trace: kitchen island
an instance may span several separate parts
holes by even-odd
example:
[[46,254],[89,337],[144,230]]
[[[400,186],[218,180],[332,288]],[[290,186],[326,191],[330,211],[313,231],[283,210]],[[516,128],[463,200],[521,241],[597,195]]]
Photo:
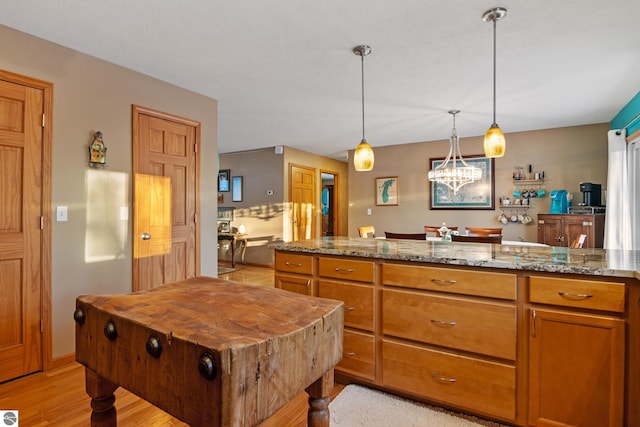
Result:
[[276,288],[345,301],[343,360],[336,366],[337,381],[360,383],[476,415],[521,426],[535,425],[628,426],[640,425],[640,365],[640,252],[550,247],[335,237],[270,245],[275,249]]

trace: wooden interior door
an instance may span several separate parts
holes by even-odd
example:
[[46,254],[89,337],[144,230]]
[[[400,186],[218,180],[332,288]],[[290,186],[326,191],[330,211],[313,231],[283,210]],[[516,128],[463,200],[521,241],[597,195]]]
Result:
[[0,382],[40,370],[43,363],[41,315],[42,283],[41,258],[43,214],[42,210],[43,184],[42,174],[44,94],[43,90],[11,82],[0,80],[0,378]]
[[199,272],[199,253],[197,217],[198,169],[197,148],[200,132],[199,123],[135,106],[133,110],[134,194],[134,233],[133,291],[144,290],[196,276]]
[[321,184],[322,191],[327,190],[328,194],[328,211],[325,215],[325,201],[323,195],[322,206],[323,210],[322,215],[322,236],[335,236],[340,235],[339,224],[339,216],[340,208],[339,204],[340,200],[338,196],[339,182],[339,175],[337,172],[321,170],[322,183]]
[[315,201],[315,169],[302,166],[290,165],[289,184],[291,194],[290,199],[291,203],[292,241],[310,239],[314,238],[316,234],[314,217],[316,212]]

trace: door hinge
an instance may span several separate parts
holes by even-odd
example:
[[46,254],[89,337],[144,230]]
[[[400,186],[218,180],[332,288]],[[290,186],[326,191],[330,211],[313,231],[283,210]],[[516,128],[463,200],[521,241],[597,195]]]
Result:
[[42,126],[44,129],[45,125],[45,115],[43,112],[42,117]]
[[197,143],[194,143],[194,153],[197,153],[198,151]]
[[40,332],[43,333],[44,333],[44,321],[42,318],[40,321]]
[[194,222],[197,223],[198,223],[198,214],[196,214],[198,213],[194,214]]
[[44,218],[42,215],[40,218],[40,229],[43,230],[44,228]]

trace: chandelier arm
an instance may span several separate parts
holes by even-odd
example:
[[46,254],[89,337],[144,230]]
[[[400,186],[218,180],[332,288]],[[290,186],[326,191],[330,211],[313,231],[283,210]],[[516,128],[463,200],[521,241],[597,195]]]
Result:
[[[455,116],[460,110],[450,110],[449,113],[453,115],[453,126],[451,135],[449,139],[449,152],[445,160],[437,167],[429,172],[429,179],[447,186],[455,194],[465,185],[476,181],[482,178],[482,170],[477,167],[467,164],[460,151],[459,143],[459,139],[455,125]],[[461,165],[457,165],[459,159]],[[450,161],[452,166],[448,166]]]

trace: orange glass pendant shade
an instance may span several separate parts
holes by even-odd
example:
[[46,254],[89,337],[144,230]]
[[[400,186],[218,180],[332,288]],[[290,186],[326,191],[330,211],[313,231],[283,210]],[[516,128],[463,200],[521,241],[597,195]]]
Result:
[[484,139],[484,153],[486,157],[494,158],[497,157],[503,157],[505,153],[506,145],[506,140],[504,135],[502,131],[497,124],[493,123],[486,133]]
[[357,147],[354,154],[354,166],[356,171],[371,171],[374,166],[374,153],[372,147],[363,139]]

